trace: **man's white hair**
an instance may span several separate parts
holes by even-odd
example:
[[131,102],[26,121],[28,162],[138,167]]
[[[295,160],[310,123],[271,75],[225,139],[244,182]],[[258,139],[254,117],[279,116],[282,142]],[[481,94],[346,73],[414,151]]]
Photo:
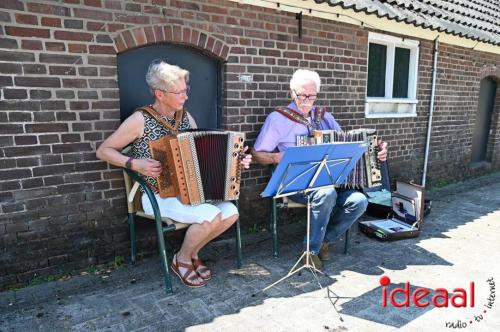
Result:
[[172,88],[177,81],[183,79],[187,84],[189,80],[189,71],[183,69],[178,66],[169,64],[163,61],[159,60],[154,60],[150,65],[147,72],[146,77],[146,81],[152,93],[154,93],[154,90],[163,90],[167,91]]
[[316,71],[314,71],[303,69],[299,69],[294,72],[294,73],[290,81],[290,89],[293,90],[297,90],[302,87],[306,84],[312,82],[315,84],[317,94],[320,90],[321,82],[319,75]]

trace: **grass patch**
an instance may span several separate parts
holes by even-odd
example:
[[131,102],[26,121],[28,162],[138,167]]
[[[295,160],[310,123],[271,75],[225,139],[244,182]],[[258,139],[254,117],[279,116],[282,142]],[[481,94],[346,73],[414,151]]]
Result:
[[59,279],[60,276],[53,275],[50,275],[46,276],[37,276],[30,281],[29,285],[32,286],[38,285],[41,284]]
[[125,258],[122,256],[116,256],[114,257],[113,266],[116,270],[117,269],[122,266],[125,262]]

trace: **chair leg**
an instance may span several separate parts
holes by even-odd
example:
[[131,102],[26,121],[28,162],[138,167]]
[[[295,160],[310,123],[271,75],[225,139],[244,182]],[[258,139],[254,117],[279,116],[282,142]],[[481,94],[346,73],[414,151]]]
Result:
[[235,238],[236,243],[237,265],[237,267],[238,269],[242,267],[242,251],[241,234],[240,219],[238,218],[236,222],[236,229],[235,227],[236,235],[236,240]]
[[136,261],[136,240],[135,221],[135,215],[132,213],[128,213],[128,220],[130,237],[131,249],[131,262],[134,264]]
[[352,229],[348,228],[345,233],[344,253],[344,255],[347,255],[349,250],[350,241],[351,235],[351,230]]
[[157,236],[159,244],[159,248],[162,265],[164,276],[165,290],[167,295],[172,294],[173,294],[173,291],[171,278],[168,264],[167,255],[167,247],[162,228],[160,226],[159,230],[157,227]]
[[279,258],[279,245],[278,240],[277,219],[277,214],[276,199],[272,198],[271,201],[271,209],[270,224],[270,228],[272,233],[273,247],[273,256],[277,258],[278,256]]

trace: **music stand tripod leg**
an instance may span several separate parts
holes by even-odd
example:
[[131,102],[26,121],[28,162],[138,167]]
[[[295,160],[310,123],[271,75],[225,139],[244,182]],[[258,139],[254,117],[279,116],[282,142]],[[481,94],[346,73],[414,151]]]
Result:
[[[264,288],[263,291],[267,290],[296,273],[305,268],[309,269],[313,274],[317,273],[324,274],[323,272],[317,269],[311,259],[310,255],[310,210],[311,204],[309,195],[307,195],[307,220],[306,243],[306,251],[304,251],[297,261],[288,273],[288,274],[272,284]],[[296,268],[301,261],[305,256],[306,262],[302,266],[297,269]]]

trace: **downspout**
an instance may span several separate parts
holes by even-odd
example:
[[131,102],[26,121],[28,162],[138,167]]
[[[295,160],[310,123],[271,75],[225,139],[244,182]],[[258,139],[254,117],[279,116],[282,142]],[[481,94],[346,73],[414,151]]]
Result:
[[426,184],[426,176],[427,172],[428,158],[430,147],[430,142],[432,127],[432,123],[434,108],[435,93],[437,70],[437,65],[439,41],[438,42],[439,35],[434,39],[433,58],[432,81],[430,102],[429,113],[428,126],[426,142],[425,151],[423,172],[422,179],[421,183],[424,188]]

